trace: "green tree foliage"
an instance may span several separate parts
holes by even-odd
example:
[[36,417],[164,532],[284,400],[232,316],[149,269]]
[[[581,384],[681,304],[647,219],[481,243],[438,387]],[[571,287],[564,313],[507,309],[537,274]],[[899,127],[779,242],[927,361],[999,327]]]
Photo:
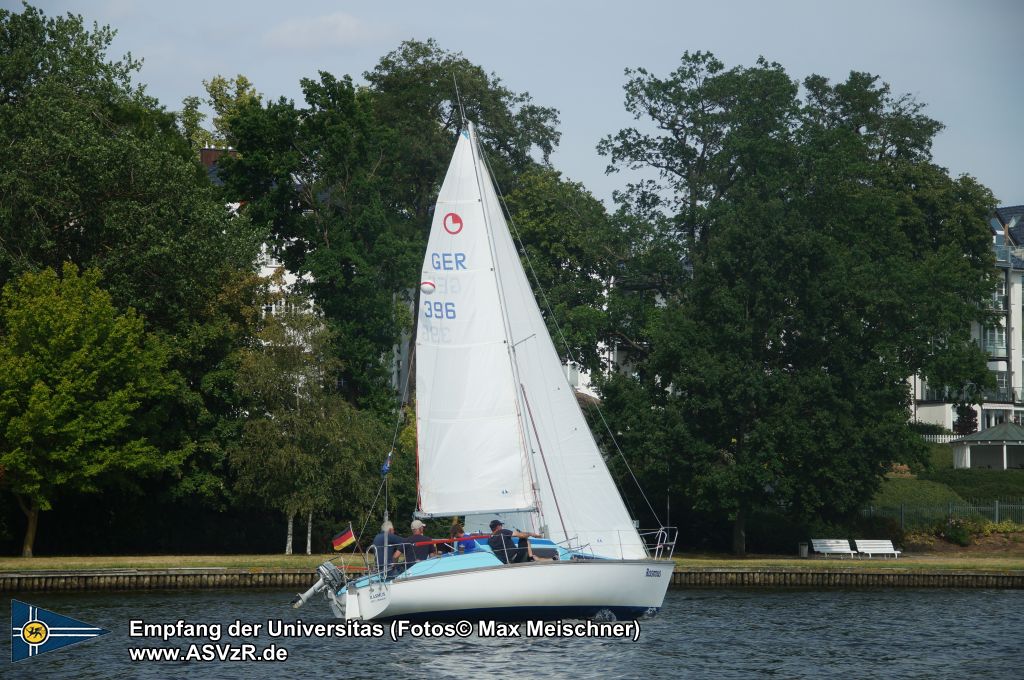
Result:
[[591,372],[604,369],[598,350],[599,339],[607,342],[612,330],[607,323],[606,288],[618,271],[618,264],[626,257],[627,243],[600,202],[580,184],[564,180],[559,172],[546,168],[538,168],[524,173],[516,179],[516,189],[506,197],[515,235],[525,250],[524,265],[531,280],[538,286],[538,301],[548,323],[549,330],[565,360],[575,360]]
[[462,54],[445,51],[433,39],[425,41],[408,40],[382,58],[373,70],[364,74],[374,96],[376,116],[381,123],[395,134],[396,156],[386,160],[400,164],[400,202],[404,208],[412,211],[421,227],[425,227],[440,183],[448,167],[455,137],[465,126],[463,118],[475,124],[482,143],[488,150],[494,176],[504,191],[511,191],[514,175],[536,166],[532,153],[538,152],[544,165],[559,141],[557,110],[535,105],[528,93],[516,93],[508,89],[498,76],[467,60]]
[[214,129],[212,137],[215,144],[222,145],[231,144],[230,133],[228,122],[242,107],[251,104],[258,104],[262,96],[256,91],[252,82],[244,75],[238,74],[233,79],[218,75],[203,83],[208,96],[206,103],[211,106],[215,114],[212,120]]
[[956,405],[955,409],[956,415],[956,419],[953,426],[954,433],[961,436],[972,434],[978,430],[978,421],[977,412],[972,404],[961,403]]
[[380,410],[393,409],[394,397],[390,382],[393,349],[411,325],[411,291],[425,247],[432,205],[450,159],[456,132],[462,127],[452,74],[456,75],[466,112],[478,124],[496,167],[517,170],[535,166],[529,154],[535,147],[546,157],[557,140],[555,112],[532,105],[528,95],[515,95],[460,55],[444,52],[434,43],[412,41],[382,59],[375,70],[365,75],[370,87],[357,89],[350,79],[321,72],[318,79],[302,79],[305,108],[284,100],[262,104],[250,100],[226,117],[230,137],[239,154],[220,165],[230,199],[246,201],[246,213],[255,223],[269,225],[273,248],[290,271],[311,275],[305,285],[336,332],[337,354],[346,358],[341,373],[344,394],[353,402]]
[[171,351],[169,363],[178,372],[177,389],[144,415],[155,430],[154,441],[161,449],[189,453],[180,483],[161,485],[177,492],[219,494],[224,437],[230,433],[231,398],[224,388],[233,384],[228,356],[247,336],[252,317],[253,267],[260,239],[245,219],[233,218],[208,181],[174,119],[131,80],[140,65],[130,57],[108,62],[106,53],[115,34],[106,26],[87,31],[80,16],[48,17],[29,5],[21,13],[0,10],[0,32],[5,47],[0,62],[0,142],[5,150],[0,160],[0,284],[22,273],[47,267],[58,268],[66,261],[102,270],[106,287],[118,309],[136,308],[150,330],[162,335]]
[[136,477],[175,467],[181,460],[159,452],[136,417],[172,388],[164,372],[168,355],[159,341],[144,331],[142,319],[131,309],[119,314],[107,293],[99,288],[100,273],[91,269],[79,275],[76,265],[67,263],[60,278],[48,267],[39,274],[27,273],[4,286],[0,310],[0,484],[15,495],[28,520],[22,555],[31,557],[40,511],[49,510],[67,492],[95,492],[111,484],[134,485]]
[[[625,278],[650,283],[639,351],[629,355],[643,388],[642,398],[611,381],[608,392],[628,407],[661,411],[656,426],[663,440],[656,471],[670,470],[698,509],[727,513],[734,521],[733,550],[745,550],[745,519],[754,507],[780,507],[793,516],[841,516],[852,512],[873,495],[892,461],[913,462],[926,456],[924,444],[907,427],[909,401],[907,378],[917,372],[936,384],[988,383],[984,354],[970,339],[970,323],[986,319],[979,303],[990,293],[993,267],[985,220],[994,203],[990,193],[969,177],[954,179],[929,161],[931,140],[941,127],[907,97],[896,97],[873,76],[857,73],[834,85],[815,75],[804,81],[804,96],[779,65],[760,61],[755,67],[727,69],[710,54],[684,54],[680,68],[664,81],[639,70],[626,85],[628,110],[653,121],[657,133],[625,130],[601,143],[615,167],[656,168],[659,177],[630,187],[623,196],[633,214],[650,222],[648,244],[670,244],[670,278],[653,276],[650,251],[641,247]],[[643,294],[644,285],[613,293],[626,298]]]
[[247,215],[256,223],[270,225],[273,248],[290,271],[306,275],[304,286],[318,303],[335,332],[336,354],[347,359],[340,371],[344,392],[354,402],[384,408],[393,403],[388,387],[391,351],[409,320],[408,308],[400,299],[413,277],[399,274],[415,271],[417,237],[412,221],[386,198],[393,179],[393,168],[382,160],[390,156],[388,134],[374,120],[368,93],[357,90],[348,78],[339,80],[323,72],[318,81],[303,79],[302,85],[308,107],[300,110],[286,100],[242,107],[230,125],[240,156],[222,160],[221,167],[230,197],[247,201]]
[[369,502],[369,484],[373,484],[373,454],[383,451],[387,438],[371,415],[357,410],[330,389],[333,374],[330,331],[306,297],[292,293],[278,293],[273,311],[265,316],[257,345],[242,354],[238,376],[240,390],[247,398],[248,413],[239,441],[230,454],[239,491],[260,503],[283,512],[289,521],[285,554],[291,554],[293,518],[298,512],[308,516],[333,509],[353,515]]
[[[196,151],[203,148],[233,146],[227,121],[243,107],[250,104],[259,104],[261,97],[247,77],[240,74],[230,79],[220,75],[202,83],[208,95],[205,99],[195,96],[186,97],[182,103],[182,110],[179,114],[179,125],[182,133]],[[211,107],[214,113],[212,132],[202,125],[208,116],[200,110],[204,105]]]

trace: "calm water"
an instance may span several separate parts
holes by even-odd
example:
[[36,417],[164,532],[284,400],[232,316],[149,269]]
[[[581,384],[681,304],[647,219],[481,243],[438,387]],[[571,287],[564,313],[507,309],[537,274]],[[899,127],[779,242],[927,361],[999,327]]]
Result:
[[[0,676],[16,678],[144,678],[193,677],[258,679],[295,677],[394,678],[489,676],[528,678],[586,677],[781,678],[1021,678],[1024,655],[1020,629],[1024,592],[965,590],[843,591],[826,592],[670,590],[661,616],[641,622],[640,639],[556,639],[546,638],[498,639],[388,638],[240,638],[227,635],[227,626],[234,621],[267,626],[267,620],[336,623],[316,601],[299,611],[289,608],[290,591],[203,591],[138,594],[22,594],[16,598],[112,631],[110,635],[11,665],[9,637],[4,636]],[[210,644],[208,639],[173,638],[167,641],[129,637],[129,620],[142,618],[148,623],[174,624],[179,618],[192,623],[223,624],[222,645],[252,643],[261,649],[273,643],[288,650],[287,662],[131,662],[127,648],[148,645],[187,649],[191,642]]]

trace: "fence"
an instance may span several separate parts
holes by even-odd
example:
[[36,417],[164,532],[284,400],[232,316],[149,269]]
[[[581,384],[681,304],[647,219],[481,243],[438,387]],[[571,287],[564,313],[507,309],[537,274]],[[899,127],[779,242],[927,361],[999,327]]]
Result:
[[962,437],[964,435],[948,434],[923,434],[922,437],[926,442],[940,444],[946,444]]
[[999,499],[983,501],[969,501],[962,503],[950,503],[939,505],[902,504],[898,506],[879,507],[869,506],[862,513],[867,517],[880,517],[898,520],[902,530],[931,527],[938,523],[945,522],[951,519],[984,519],[995,522],[1010,521],[1024,525],[1024,497],[1016,499]]

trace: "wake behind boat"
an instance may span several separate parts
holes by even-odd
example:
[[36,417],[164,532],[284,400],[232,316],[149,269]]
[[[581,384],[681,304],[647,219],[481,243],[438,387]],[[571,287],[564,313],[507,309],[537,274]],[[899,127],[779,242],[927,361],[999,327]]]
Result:
[[531,545],[547,549],[554,559],[505,565],[484,541],[477,541],[475,551],[419,561],[397,576],[386,570],[387,559],[369,558],[367,575],[350,581],[329,562],[320,566],[320,580],[296,601],[298,607],[319,591],[325,594],[336,614],[349,619],[428,618],[553,619],[571,617],[634,618],[660,609],[673,571],[674,530],[665,527],[642,537],[625,507],[566,377],[521,263],[472,124],[460,136],[438,198],[423,267],[416,343],[418,518],[466,517],[467,529],[481,530],[496,518],[524,532],[544,537]]

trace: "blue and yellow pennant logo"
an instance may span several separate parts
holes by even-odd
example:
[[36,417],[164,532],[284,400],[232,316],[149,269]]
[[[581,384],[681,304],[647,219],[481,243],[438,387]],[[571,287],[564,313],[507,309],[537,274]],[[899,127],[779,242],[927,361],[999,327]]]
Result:
[[12,600],[11,620],[12,638],[12,662],[16,662],[109,633],[108,631],[18,600]]

